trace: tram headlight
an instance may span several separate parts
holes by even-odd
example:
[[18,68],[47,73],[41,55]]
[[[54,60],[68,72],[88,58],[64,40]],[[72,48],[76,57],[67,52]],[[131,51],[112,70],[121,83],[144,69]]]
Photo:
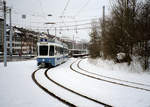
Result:
[[46,59],[42,59],[43,63],[45,60]]

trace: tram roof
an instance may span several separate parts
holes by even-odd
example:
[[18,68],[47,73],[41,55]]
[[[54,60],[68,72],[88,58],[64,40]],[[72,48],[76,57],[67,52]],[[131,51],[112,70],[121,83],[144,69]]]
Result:
[[37,42],[37,45],[53,45],[63,47],[64,45],[64,48],[68,48],[68,46],[64,43],[61,44],[53,42]]

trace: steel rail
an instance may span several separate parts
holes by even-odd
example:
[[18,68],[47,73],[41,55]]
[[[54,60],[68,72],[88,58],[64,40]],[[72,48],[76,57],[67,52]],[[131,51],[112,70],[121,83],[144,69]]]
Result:
[[66,87],[55,81],[51,78],[49,76],[47,72],[49,71],[47,69],[45,72],[45,75],[47,78],[48,79],[52,82],[64,89],[65,89],[75,94],[87,99],[99,104],[100,104],[106,107],[113,107],[111,105],[103,103],[103,102],[96,100],[85,95],[79,93],[73,90]]
[[133,88],[146,91],[150,91],[149,89],[142,88],[138,87],[125,84],[117,82],[111,81],[104,79],[96,77],[86,74],[80,72],[72,68],[74,67],[72,67],[73,65],[76,61],[75,62],[71,64],[70,68],[77,73],[85,76],[88,77],[98,80],[111,83],[114,84],[115,84],[128,87],[131,88]]
[[135,84],[138,85],[150,87],[150,85],[140,83],[136,82],[129,81],[116,78],[106,76],[95,73],[88,71],[80,67],[80,64],[82,60],[80,60],[77,65],[79,69],[80,69],[90,74],[96,75],[102,77],[110,79],[124,82],[129,83]]
[[[48,94],[53,97],[65,104],[70,107],[75,107],[77,106],[59,97],[53,93],[48,90],[48,89],[43,86],[36,80],[35,75],[36,72],[42,68],[40,68],[36,70],[32,73],[32,79],[39,88],[40,88]],[[47,71],[51,68],[49,68],[45,70],[47,70]]]

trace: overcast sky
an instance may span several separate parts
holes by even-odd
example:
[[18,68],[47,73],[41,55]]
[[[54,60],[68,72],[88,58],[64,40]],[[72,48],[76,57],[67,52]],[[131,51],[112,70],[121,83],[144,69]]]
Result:
[[[77,30],[81,28],[86,28],[90,27],[90,24],[86,24],[91,22],[91,19],[97,19],[101,17],[102,17],[102,8],[104,4],[105,6],[106,14],[109,14],[110,9],[109,4],[109,0],[6,0],[8,6],[12,8],[12,17],[13,25],[16,25],[20,27],[22,26],[27,28],[30,29],[41,31],[46,31],[46,29],[49,29],[50,34],[55,34],[55,27],[57,28],[56,32],[58,37],[65,36],[72,38],[73,38],[73,34],[77,40],[82,39],[89,40],[89,35],[90,29],[87,29]],[[47,22],[53,22],[57,23],[53,25],[49,25],[43,24]],[[22,18],[23,13],[24,14],[26,15],[26,19],[22,19]],[[76,25],[76,24],[81,26],[73,26],[71,25]],[[52,16],[48,16],[48,14],[52,14]],[[68,6],[67,4],[68,1]],[[71,26],[73,27],[68,27]]]

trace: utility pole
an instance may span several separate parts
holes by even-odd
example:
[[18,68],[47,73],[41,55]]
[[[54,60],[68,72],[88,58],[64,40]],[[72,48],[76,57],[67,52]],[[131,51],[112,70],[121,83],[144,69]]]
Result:
[[12,56],[12,37],[13,35],[12,28],[11,15],[11,7],[9,10],[10,23],[10,38],[9,36],[10,44],[10,56]]
[[105,32],[105,6],[103,6],[103,35]]
[[49,29],[47,29],[47,32],[49,36]]
[[102,36],[106,35],[105,34],[105,6],[103,6],[103,31],[101,32],[103,32]]
[[3,6],[4,6],[3,10],[4,14],[4,65],[6,68],[7,64],[7,49],[6,36],[6,1],[3,1]]
[[103,23],[105,23],[105,6],[103,6]]
[[55,26],[55,38],[57,34],[57,28]]
[[74,44],[75,46],[74,41],[74,33],[73,35],[73,49],[75,49],[75,47]]

